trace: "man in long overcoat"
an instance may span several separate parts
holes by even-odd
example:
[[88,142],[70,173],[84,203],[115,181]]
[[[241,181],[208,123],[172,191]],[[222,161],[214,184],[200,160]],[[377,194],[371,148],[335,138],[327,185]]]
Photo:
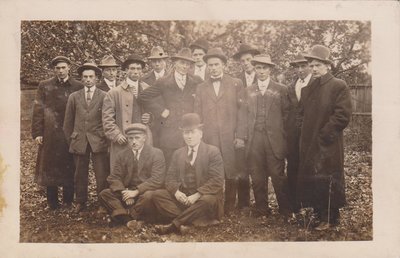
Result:
[[240,101],[240,93],[244,88],[241,81],[223,73],[227,59],[221,48],[211,48],[204,57],[204,59],[210,72],[210,78],[203,82],[197,87],[194,110],[200,117],[204,125],[203,130],[203,139],[205,143],[213,145],[219,148],[223,157],[225,173],[225,213],[229,214],[235,207],[237,187],[237,180],[238,172],[236,168],[235,147],[240,147],[244,149],[244,139],[236,139],[236,133],[238,126],[238,113]]
[[103,57],[103,58],[98,66],[98,67],[102,69],[102,74],[103,78],[101,79],[99,84],[96,87],[106,92],[107,92],[111,89],[116,87],[118,85],[117,81],[117,77],[118,69],[119,65],[116,62],[113,56],[109,55],[107,55]]
[[312,207],[321,221],[317,229],[324,230],[337,223],[339,218],[339,209],[345,205],[344,159],[343,138],[343,131],[350,121],[352,109],[351,102],[351,97],[349,89],[344,81],[336,78],[330,73],[330,68],[332,63],[329,58],[330,56],[330,51],[327,47],[320,45],[316,45],[311,50],[309,54],[303,56],[309,61],[315,80],[311,85],[303,89],[301,101],[302,111],[302,122],[300,142],[300,164],[298,177],[297,192],[298,202],[304,207]]
[[67,57],[59,56],[50,61],[55,73],[55,77],[41,82],[40,81],[33,109],[32,126],[32,135],[39,147],[35,177],[36,182],[41,185],[46,186],[47,202],[50,209],[55,209],[59,207],[58,190],[59,185],[63,187],[63,202],[68,205],[72,204],[74,193],[73,181],[74,177],[74,164],[72,154],[69,153],[67,143],[62,129],[67,101],[70,94],[82,88],[82,84],[69,76],[70,66],[71,62]]

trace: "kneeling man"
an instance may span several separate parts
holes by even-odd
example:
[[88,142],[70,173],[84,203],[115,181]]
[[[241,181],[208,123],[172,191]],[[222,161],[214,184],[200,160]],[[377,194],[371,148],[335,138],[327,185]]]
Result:
[[127,148],[117,153],[113,169],[107,180],[110,186],[108,189],[103,190],[100,194],[100,198],[111,215],[112,219],[118,223],[125,224],[129,227],[135,220],[142,219],[148,221],[152,220],[155,213],[154,208],[151,202],[151,197],[154,191],[162,187],[165,176],[165,160],[162,151],[158,149],[145,144],[146,138],[146,126],[139,123],[135,123],[128,126],[125,131],[129,145]]
[[167,225],[159,226],[156,229],[159,234],[167,234],[175,232],[181,233],[181,225],[209,225],[218,221],[223,215],[223,196],[224,170],[222,157],[218,148],[214,146],[206,144],[201,141],[203,135],[200,122],[200,117],[194,113],[188,113],[183,116],[181,122],[181,128],[186,146],[179,149],[174,152],[166,177],[166,190],[158,190],[153,193],[153,203],[157,210],[160,216],[173,222]]

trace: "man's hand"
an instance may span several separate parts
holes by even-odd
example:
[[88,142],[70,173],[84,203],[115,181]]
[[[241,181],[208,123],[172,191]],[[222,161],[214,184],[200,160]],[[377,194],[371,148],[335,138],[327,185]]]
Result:
[[185,205],[189,205],[188,201],[188,197],[182,192],[178,190],[177,190],[175,194],[175,198],[181,203]]
[[139,195],[139,191],[137,190],[130,190],[126,189],[126,190],[121,191],[123,201],[125,201],[125,203],[128,199],[132,199]]
[[141,122],[144,124],[149,124],[151,116],[150,113],[144,113],[143,115],[142,113]]
[[132,198],[130,198],[125,201],[126,205],[128,205],[129,206],[134,204],[135,202],[136,201]]
[[122,145],[127,143],[127,138],[123,135],[121,134],[117,136],[117,143],[121,145]]
[[244,140],[237,138],[234,140],[234,145],[236,149],[244,148],[245,147],[245,143]]
[[161,117],[166,118],[169,116],[170,112],[168,109],[163,109],[165,110],[161,113]]
[[201,196],[202,195],[198,192],[195,192],[197,193],[191,195],[186,199],[188,199],[188,203],[190,203],[187,205],[193,205]]
[[43,136],[38,136],[35,138],[35,142],[40,145],[43,144]]

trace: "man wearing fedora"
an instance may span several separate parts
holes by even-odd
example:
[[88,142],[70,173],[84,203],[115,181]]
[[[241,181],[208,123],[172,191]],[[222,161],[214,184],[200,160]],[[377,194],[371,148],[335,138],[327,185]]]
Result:
[[199,76],[203,80],[209,78],[209,72],[207,68],[207,66],[203,59],[204,55],[205,56],[208,51],[209,47],[209,43],[207,40],[199,38],[191,44],[189,46],[192,52],[192,57],[194,61],[195,61],[194,66],[191,67],[189,73],[192,74]]
[[72,204],[74,192],[73,182],[75,169],[72,154],[69,153],[67,143],[62,130],[66,106],[69,95],[73,92],[83,88],[82,84],[69,76],[71,62],[66,56],[57,56],[51,62],[51,66],[55,73],[54,77],[39,83],[33,110],[32,123],[32,137],[39,146],[35,175],[35,182],[46,187],[47,202],[50,209],[55,209],[59,207],[58,190],[59,185],[63,187],[63,202],[69,206]]
[[222,154],[224,164],[225,176],[225,201],[224,206],[225,210],[225,214],[229,214],[235,207],[237,187],[237,180],[238,172],[236,168],[235,155],[235,147],[244,149],[244,140],[236,138],[239,104],[240,106],[240,93],[244,88],[241,80],[232,77],[223,73],[227,60],[221,48],[211,48],[204,57],[204,58],[211,76],[197,87],[195,102],[194,112],[199,115],[203,124],[203,139],[205,143],[213,145],[219,148]]
[[338,223],[339,215],[339,209],[346,204],[345,196],[344,167],[343,131],[349,123],[352,114],[351,95],[345,81],[336,78],[329,72],[332,64],[329,48],[322,45],[315,45],[308,54],[303,55],[309,62],[315,80],[308,86],[303,88],[300,101],[302,121],[300,141],[300,161],[297,186],[297,200],[304,207],[313,207],[320,222],[316,229],[324,230]]
[[[128,142],[124,131],[127,126],[133,123],[141,123],[148,124],[150,120],[150,114],[143,111],[143,108],[138,99],[139,94],[150,86],[140,79],[142,75],[142,71],[145,66],[145,63],[140,56],[133,54],[128,57],[122,65],[122,69],[126,71],[127,75],[126,79],[120,83],[120,85],[110,90],[104,98],[102,115],[103,125],[106,137],[111,141],[110,154],[110,164],[111,172],[114,168],[115,158],[116,153],[125,148]],[[150,135],[147,140],[151,145],[151,136]],[[150,129],[146,133],[151,134]]]
[[161,117],[161,128],[159,137],[159,143],[165,157],[167,165],[168,166],[174,151],[185,145],[182,136],[179,131],[178,127],[180,119],[184,114],[193,112],[195,93],[198,84],[202,81],[200,77],[188,74],[189,67],[194,63],[194,61],[191,56],[191,51],[187,48],[183,48],[175,55],[170,58],[174,61],[174,70],[166,76],[157,80],[155,84],[140,93],[139,98],[144,105],[154,104],[154,98],[161,96],[162,100],[158,105],[159,110],[163,110],[158,114],[153,115]]
[[251,62],[254,56],[260,54],[260,51],[254,47],[248,44],[241,44],[239,47],[238,51],[233,55],[234,60],[239,61],[240,64],[242,68],[242,72],[240,74],[238,78],[242,80],[244,87],[248,87],[254,84],[257,80],[256,74],[253,66]]
[[96,87],[106,92],[107,92],[111,89],[116,87],[117,85],[117,78],[118,68],[119,66],[112,55],[107,55],[103,57],[103,58],[98,66],[98,67],[102,69],[102,73],[103,77],[100,82]]
[[125,129],[125,133],[129,145],[116,155],[115,168],[107,179],[109,183],[109,187],[100,193],[100,199],[110,214],[113,221],[119,224],[125,224],[132,229],[139,229],[141,223],[137,220],[155,221],[157,214],[156,209],[152,203],[152,196],[155,190],[160,189],[163,185],[165,177],[165,162],[162,151],[147,144],[145,144],[147,136],[147,128],[144,124],[138,123],[128,125]]
[[183,116],[180,123],[181,127],[181,131],[186,145],[174,152],[170,166],[167,172],[165,183],[166,189],[157,190],[153,194],[153,203],[160,217],[172,223],[167,225],[157,226],[156,229],[159,234],[180,233],[183,225],[195,225],[202,226],[215,224],[223,217],[223,193],[224,171],[222,157],[218,148],[212,145],[202,142],[202,125],[200,122],[200,117],[194,113],[188,113]]
[[287,178],[284,172],[285,160],[287,152],[287,146],[285,130],[285,126],[288,110],[287,87],[271,80],[270,73],[275,64],[271,62],[270,55],[256,55],[252,61],[257,75],[257,82],[247,88],[244,97],[244,104],[240,107],[245,109],[240,114],[239,125],[246,128],[239,130],[239,138],[247,139],[246,150],[246,156],[249,162],[253,189],[256,205],[256,215],[266,215],[269,213],[268,200],[268,176],[271,176],[272,182],[279,207],[279,212],[286,217],[291,215],[291,209],[289,201]]
[[106,179],[109,174],[108,140],[105,136],[102,123],[102,110],[103,100],[106,94],[95,86],[97,80],[101,75],[101,70],[93,63],[86,63],[78,68],[78,73],[82,80],[84,88],[71,94],[68,99],[63,127],[64,133],[69,146],[69,151],[73,154],[75,163],[75,174],[74,178],[75,190],[75,198],[76,204],[75,211],[78,213],[85,209],[88,198],[88,181],[89,161],[91,157],[93,164],[93,168],[96,180],[96,189],[98,194],[107,187]]
[[299,114],[300,108],[299,104],[301,97],[302,89],[310,85],[313,80],[311,69],[307,61],[302,54],[298,54],[289,64],[294,68],[296,76],[292,84],[288,88],[288,93],[290,106],[287,122],[287,140],[288,144],[287,167],[287,173],[290,196],[292,206],[296,212],[300,207],[296,203],[296,191],[297,177],[299,162],[299,145],[300,131]]

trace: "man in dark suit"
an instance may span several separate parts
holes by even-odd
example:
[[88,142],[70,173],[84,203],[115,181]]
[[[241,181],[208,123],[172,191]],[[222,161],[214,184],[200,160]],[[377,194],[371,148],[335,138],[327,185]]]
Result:
[[242,80],[244,87],[248,87],[254,84],[257,80],[256,73],[253,66],[251,62],[254,56],[260,54],[260,51],[258,50],[254,47],[250,45],[246,44],[241,44],[239,47],[238,51],[233,55],[234,60],[239,61],[240,64],[242,68],[242,72],[240,74],[238,78]]
[[33,109],[32,126],[32,137],[39,146],[35,175],[35,181],[39,184],[45,186],[47,191],[47,202],[50,209],[55,209],[59,207],[58,192],[58,186],[63,186],[63,201],[68,207],[72,204],[74,192],[73,181],[75,168],[74,167],[73,156],[69,152],[67,143],[62,130],[66,106],[69,95],[73,92],[83,88],[82,84],[69,76],[71,62],[67,57],[61,56],[57,56],[51,62],[51,67],[54,69],[55,77],[41,82],[39,84]]
[[275,65],[271,61],[269,55],[257,55],[252,61],[257,74],[257,82],[246,89],[246,93],[244,97],[244,103],[241,107],[246,109],[241,114],[239,122],[240,126],[245,126],[247,130],[239,130],[240,133],[246,132],[245,134],[238,137],[247,139],[246,154],[249,159],[253,189],[256,203],[256,215],[265,215],[269,213],[267,194],[268,175],[271,176],[272,182],[277,199],[280,213],[286,217],[291,214],[291,209],[288,197],[288,191],[287,178],[284,172],[284,168],[287,149],[286,135],[284,130],[288,111],[287,87],[279,84],[271,80],[270,75],[271,68]]
[[117,76],[118,70],[117,70],[119,66],[116,62],[113,56],[109,55],[106,55],[101,61],[98,67],[102,69],[102,73],[103,77],[100,82],[96,87],[106,92],[107,92],[111,89],[116,87],[117,85]]
[[178,127],[180,119],[184,114],[193,112],[195,94],[197,86],[201,81],[200,77],[188,74],[189,67],[194,63],[194,61],[191,56],[191,51],[187,48],[182,48],[175,56],[171,57],[174,62],[174,70],[167,76],[156,81],[155,85],[148,88],[139,94],[139,100],[145,105],[154,104],[154,97],[162,96],[162,100],[159,104],[159,110],[162,110],[160,114],[155,114],[156,116],[161,115],[160,148],[162,149],[168,166],[172,156],[173,152],[184,145],[184,143]]
[[209,43],[207,40],[203,39],[197,39],[196,41],[189,45],[190,48],[192,52],[192,57],[195,62],[194,64],[195,65],[190,68],[189,73],[195,75],[199,76],[202,80],[206,80],[209,76],[210,75],[205,62],[204,62],[203,58],[206,54],[208,51],[209,47]]
[[158,190],[153,194],[153,203],[161,217],[173,223],[156,227],[158,234],[167,234],[175,232],[180,233],[182,225],[209,225],[217,223],[223,217],[223,191],[224,171],[222,158],[220,152],[217,147],[202,142],[202,133],[200,121],[200,117],[194,113],[189,113],[182,116],[181,128],[186,145],[174,152],[171,163],[167,173],[165,185],[166,189]]
[[102,110],[103,100],[106,93],[96,88],[95,84],[98,77],[101,77],[101,71],[94,63],[86,63],[78,68],[78,73],[82,80],[84,88],[71,94],[68,100],[63,127],[64,133],[69,146],[69,152],[74,154],[75,168],[76,166],[74,179],[75,187],[75,198],[76,204],[75,211],[79,213],[86,208],[86,203],[88,199],[88,179],[89,161],[91,156],[96,180],[97,194],[107,187],[106,179],[109,174],[108,145],[108,141],[104,133],[102,122]]
[[140,225],[137,220],[153,221],[157,215],[156,210],[151,201],[154,191],[162,187],[165,177],[165,161],[161,150],[145,144],[147,127],[139,122],[126,127],[125,132],[129,145],[123,150],[117,154],[114,169],[108,178],[109,188],[104,190],[100,194],[100,198],[104,205],[111,215],[112,218],[116,223],[125,224],[132,229],[138,229]]
[[238,111],[240,103],[240,93],[244,88],[241,81],[223,73],[227,58],[223,53],[221,48],[211,48],[203,58],[206,63],[211,77],[202,83],[197,88],[195,102],[194,112],[200,115],[201,120],[204,125],[203,130],[203,139],[205,143],[218,147],[221,151],[224,163],[225,177],[225,201],[224,206],[225,210],[225,214],[229,214],[235,208],[237,187],[237,180],[238,172],[236,168],[235,148],[244,148],[244,139],[236,139],[236,133],[238,126],[237,122],[238,118]]

